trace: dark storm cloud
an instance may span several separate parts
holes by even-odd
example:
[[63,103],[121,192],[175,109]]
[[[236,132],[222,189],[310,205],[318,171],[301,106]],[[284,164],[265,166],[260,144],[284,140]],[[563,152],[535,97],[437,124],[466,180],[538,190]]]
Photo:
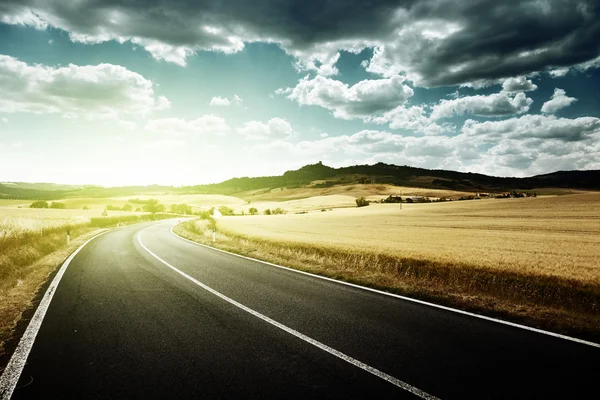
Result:
[[312,61],[335,63],[335,55],[340,49],[357,50],[367,47],[375,48],[375,54],[368,67],[370,71],[386,76],[405,73],[416,85],[429,86],[461,84],[482,80],[495,80],[559,68],[569,67],[596,59],[600,54],[600,24],[598,0],[497,1],[493,0],[467,1],[429,0],[397,1],[334,0],[326,1],[286,0],[238,0],[222,1],[162,0],[83,0],[72,2],[53,0],[7,1],[0,3],[0,19],[6,23],[31,25],[40,28],[51,26],[70,32],[72,40],[84,42],[100,42],[109,40],[132,41],[141,45],[156,58],[183,64],[188,55],[198,50],[240,51],[246,42],[265,41],[277,43],[307,65]]

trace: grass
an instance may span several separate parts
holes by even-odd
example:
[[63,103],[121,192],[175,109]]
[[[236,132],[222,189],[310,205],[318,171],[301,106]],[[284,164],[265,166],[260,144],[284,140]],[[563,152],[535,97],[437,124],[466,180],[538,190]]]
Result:
[[285,201],[314,198],[320,196],[326,196],[339,195],[351,197],[353,199],[357,197],[365,197],[370,200],[385,198],[391,194],[395,195],[412,196],[442,197],[457,198],[468,195],[472,195],[472,193],[459,191],[420,188],[414,187],[403,187],[386,184],[350,184],[348,185],[336,185],[331,187],[325,188],[304,187],[300,188],[280,188],[268,190],[263,189],[237,193],[236,196],[248,201],[257,202]]
[[[222,218],[218,222],[219,232],[217,246],[228,250],[315,273],[500,317],[600,342],[600,193],[547,198],[490,200],[431,204],[395,205],[373,204],[369,207],[297,215],[237,217]],[[175,231],[189,239],[210,243],[210,233],[202,221],[193,221],[178,226]]]

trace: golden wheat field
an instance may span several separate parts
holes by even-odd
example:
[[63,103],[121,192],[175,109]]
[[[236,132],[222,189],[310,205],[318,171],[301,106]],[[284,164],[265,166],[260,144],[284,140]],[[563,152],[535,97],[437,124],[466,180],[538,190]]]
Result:
[[474,194],[469,192],[446,190],[396,186],[387,184],[350,184],[346,185],[337,185],[327,188],[304,187],[300,188],[287,188],[265,189],[249,191],[235,194],[236,196],[251,202],[263,202],[278,201],[283,202],[291,200],[305,199],[323,196],[330,196],[335,195],[348,196],[353,198],[360,197],[365,197],[371,200],[377,200],[391,195],[412,196],[424,196],[436,198],[443,197],[455,198]]
[[376,204],[361,208],[335,209],[331,211],[281,215],[221,218],[218,222],[219,229],[228,232],[266,239],[330,246],[345,249],[374,251],[395,256],[429,260],[451,264],[470,265],[528,274],[563,277],[596,284],[600,283],[600,192],[556,197],[477,200],[422,204]]

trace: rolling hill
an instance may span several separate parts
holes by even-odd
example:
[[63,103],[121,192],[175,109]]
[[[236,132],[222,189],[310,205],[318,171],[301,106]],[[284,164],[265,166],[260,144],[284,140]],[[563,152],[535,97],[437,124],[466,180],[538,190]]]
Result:
[[80,186],[58,185],[43,183],[22,183],[16,182],[0,183],[0,198],[11,199],[50,199],[76,197],[107,197],[128,196],[140,194],[219,194],[230,195],[252,191],[280,188],[327,188],[340,185],[359,184],[384,184],[431,189],[478,192],[501,192],[513,190],[533,190],[537,188],[556,188],[567,189],[600,190],[600,170],[577,171],[563,171],[523,178],[490,176],[481,174],[442,170],[432,170],[407,166],[400,166],[382,163],[333,168],[319,162],[294,170],[286,171],[282,176],[250,177],[237,177],[215,184],[176,187],[155,185],[146,186],[106,187],[88,185]]

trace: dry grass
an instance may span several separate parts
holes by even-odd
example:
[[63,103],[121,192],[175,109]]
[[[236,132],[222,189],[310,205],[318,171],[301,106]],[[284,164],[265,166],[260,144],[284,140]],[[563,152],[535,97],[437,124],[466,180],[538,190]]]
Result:
[[[325,275],[503,317],[600,341],[600,193],[549,198],[489,200],[432,204],[394,205],[372,205],[368,207],[295,215],[222,218],[218,223],[220,231],[218,246],[236,252]],[[178,231],[194,240],[209,242],[201,221],[178,227]]]
[[365,197],[369,199],[377,199],[393,195],[415,196],[442,197],[456,198],[472,194],[473,193],[448,190],[431,189],[412,187],[404,187],[385,184],[351,184],[349,185],[338,185],[327,188],[313,188],[309,187],[295,188],[290,189],[286,188],[281,188],[265,190],[256,190],[239,193],[236,196],[249,201],[256,202],[285,201],[311,198],[319,196],[325,196],[338,195],[349,196],[353,198],[360,197]]
[[[3,343],[10,334],[23,311],[29,307],[37,291],[50,274],[66,257],[73,250],[91,233],[97,231],[89,226],[89,219],[82,219],[75,217],[69,217],[42,219],[33,217],[17,216],[13,215],[0,217],[0,354],[2,353]],[[68,246],[66,232],[69,229],[72,240]]]

